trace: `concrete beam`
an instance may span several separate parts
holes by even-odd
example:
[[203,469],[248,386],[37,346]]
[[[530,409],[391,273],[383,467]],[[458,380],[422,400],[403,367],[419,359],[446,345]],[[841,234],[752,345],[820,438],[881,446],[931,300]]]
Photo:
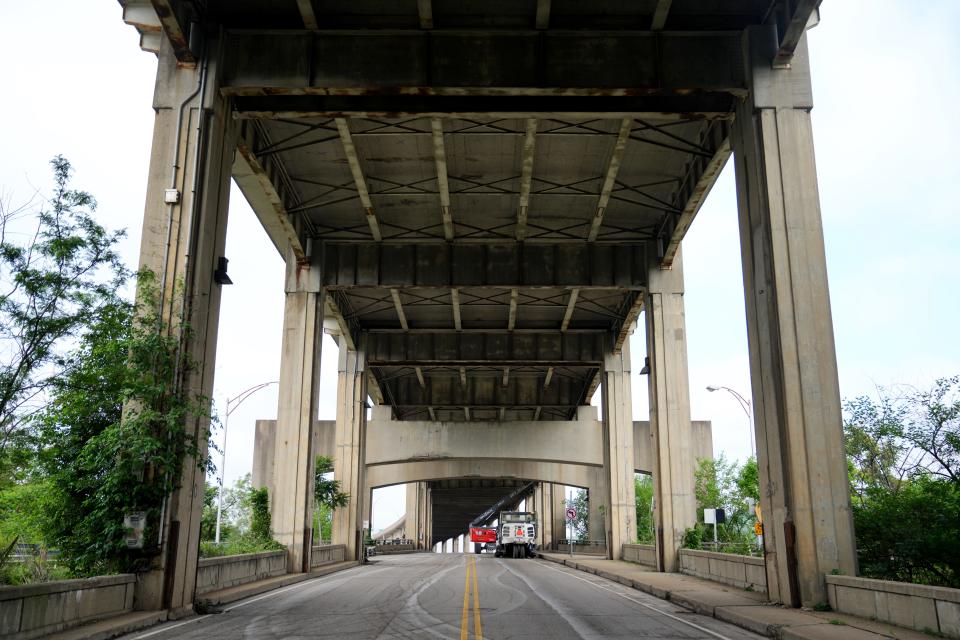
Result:
[[444,460],[416,461],[401,463],[376,465],[367,468],[366,477],[370,489],[398,484],[456,478],[475,478],[537,480],[555,483],[566,486],[587,487],[603,481],[599,479],[603,472],[602,468],[593,466],[523,460],[487,459],[448,459]]
[[504,364],[512,366],[588,366],[602,363],[608,341],[605,333],[565,333],[544,331],[533,333],[387,333],[369,332],[367,339],[368,365],[373,366],[423,366],[438,365],[461,366],[484,366],[494,364]]
[[[526,234],[526,228],[532,182],[535,151],[536,136],[538,125],[538,120],[534,118],[527,118],[523,144],[521,154],[521,173],[517,219],[515,234],[517,241],[524,241]],[[538,20],[539,16],[539,3],[538,5]],[[549,0],[547,0],[547,5],[549,8]]]
[[437,190],[439,195],[441,219],[443,226],[445,240],[450,241],[454,239],[455,233],[450,206],[450,196],[443,128],[443,121],[438,118],[432,118],[431,123],[433,150],[437,177]]
[[301,15],[304,27],[304,28],[312,30],[317,29],[319,25],[313,4],[313,0],[296,0],[298,9]]
[[624,118],[621,123],[607,167],[601,189],[596,209],[587,238],[588,242],[594,242],[597,238],[603,221],[603,217],[612,193],[630,134],[633,121],[629,118]]
[[481,244],[415,244],[411,243],[329,242],[324,244],[325,264],[324,285],[329,289],[376,288],[443,288],[486,287],[502,289],[541,287],[566,287],[583,289],[640,290],[646,285],[646,246],[640,243],[597,244],[547,243],[527,244],[508,242]]
[[371,466],[421,460],[434,460],[464,458],[521,459],[598,466],[603,464],[601,429],[594,407],[579,407],[577,420],[498,423],[481,423],[400,421],[392,419],[389,407],[375,407],[372,418],[367,424],[367,436],[366,465]]
[[789,68],[794,55],[804,34],[809,27],[819,22],[819,6],[822,0],[782,0],[775,9],[775,18],[778,26],[779,36],[779,46],[772,62],[773,68]]
[[379,242],[382,238],[379,224],[367,186],[366,182],[346,118],[336,118],[336,124],[341,141],[355,185],[357,194],[364,209],[364,213],[374,240]]

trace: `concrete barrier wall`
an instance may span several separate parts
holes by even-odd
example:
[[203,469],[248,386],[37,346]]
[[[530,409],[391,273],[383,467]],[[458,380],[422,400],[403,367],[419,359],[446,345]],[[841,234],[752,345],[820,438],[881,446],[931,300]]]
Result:
[[311,556],[311,567],[317,567],[338,562],[343,562],[345,558],[345,545],[323,545],[312,547]]
[[41,637],[96,620],[132,611],[135,580],[133,573],[118,575],[17,586],[0,587],[0,637],[9,640],[24,640]]
[[409,543],[407,544],[396,544],[376,545],[375,549],[378,555],[386,555],[402,553],[409,553],[417,550],[414,543]]
[[196,591],[198,595],[285,574],[287,567],[287,551],[282,550],[202,559],[198,563]]
[[751,588],[755,591],[767,593],[765,565],[763,558],[689,549],[681,549],[679,553],[680,557],[680,568],[682,573],[742,588]]
[[[606,548],[602,546],[592,545],[587,545],[575,544],[572,552],[576,555],[606,556]],[[555,550],[559,553],[570,553],[569,545],[565,543],[558,543]]]
[[826,575],[829,604],[836,611],[889,623],[926,632],[938,633],[951,638],[960,638],[960,589],[955,589],[847,576]]
[[657,565],[656,558],[656,551],[654,545],[636,544],[624,544],[622,547],[622,560],[656,568]]

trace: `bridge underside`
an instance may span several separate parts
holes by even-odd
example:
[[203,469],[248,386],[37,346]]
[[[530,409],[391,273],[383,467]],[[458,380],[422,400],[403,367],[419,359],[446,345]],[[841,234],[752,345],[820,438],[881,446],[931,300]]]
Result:
[[[391,482],[389,465],[366,467],[368,399],[408,426],[464,422],[478,440],[507,428],[534,430],[572,421],[600,390],[604,414],[589,436],[598,440],[605,536],[611,555],[635,538],[634,456],[630,349],[623,349],[642,309],[645,313],[650,414],[649,461],[654,476],[662,569],[675,570],[680,539],[695,521],[681,242],[730,153],[735,155],[768,577],[771,597],[797,605],[824,601],[824,571],[855,572],[834,351],[809,112],[812,104],[804,31],[818,20],[819,0],[480,1],[278,0],[120,0],[126,20],[141,30],[143,48],[159,52],[154,149],[143,236],[142,263],[166,276],[160,304],[172,319],[173,283],[185,282],[189,353],[200,365],[185,385],[211,394],[229,185],[234,178],[286,262],[284,336],[273,472],[273,534],[288,547],[290,570],[307,570],[312,528],[313,428],[318,406],[319,354],[324,330],[338,336],[340,352],[334,462],[338,478],[353,499],[334,515],[334,534],[353,554],[359,551],[367,487]],[[173,548],[157,565],[141,600],[182,606],[192,595],[203,478],[191,464],[160,525]],[[419,482],[452,476],[426,476],[446,461],[422,461]],[[166,203],[168,168],[181,199]]]

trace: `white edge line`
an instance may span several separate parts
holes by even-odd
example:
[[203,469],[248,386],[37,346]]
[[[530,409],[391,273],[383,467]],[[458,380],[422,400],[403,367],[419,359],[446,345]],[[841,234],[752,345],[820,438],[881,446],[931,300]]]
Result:
[[[221,610],[224,613],[285,592],[300,587],[313,583],[317,580],[327,576],[318,576],[314,578],[309,578],[288,586],[278,589],[270,591],[262,595],[245,600]],[[212,617],[215,614],[205,614],[170,626],[166,626],[134,637],[130,640],[138,640],[162,633]],[[332,575],[339,574],[338,579],[343,574],[356,569],[360,567],[352,567],[352,568],[326,575]]]
[[[699,630],[721,640],[734,640],[728,637],[684,619],[673,615],[653,606],[636,599],[628,595],[600,585],[594,582],[568,572],[562,571],[545,563],[544,567],[557,572],[585,582],[599,589],[603,589],[669,618]],[[607,579],[598,575],[597,577],[605,580]]]

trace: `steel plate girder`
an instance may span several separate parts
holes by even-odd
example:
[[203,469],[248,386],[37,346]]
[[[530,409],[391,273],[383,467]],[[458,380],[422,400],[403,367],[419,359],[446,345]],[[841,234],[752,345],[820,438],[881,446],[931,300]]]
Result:
[[324,284],[328,289],[437,287],[446,288],[473,287],[507,288],[565,287],[587,289],[591,288],[641,290],[647,283],[645,245],[638,243],[603,244],[569,243],[544,244],[500,243],[477,244],[427,243],[422,244],[378,243],[325,243]]
[[609,343],[609,335],[601,332],[585,333],[562,333],[558,332],[520,333],[503,332],[499,333],[423,333],[419,334],[401,333],[370,333],[367,337],[367,356],[369,365],[412,366],[428,366],[434,364],[457,365],[475,365],[500,364],[508,366],[581,366],[601,363]]
[[385,381],[381,380],[381,386],[395,408],[416,406],[421,407],[505,407],[512,408],[527,406],[575,407],[581,403],[588,380],[565,377],[554,379],[550,386],[545,388],[541,376],[510,376],[507,386],[503,385],[499,376],[471,376],[466,378],[465,383],[455,376],[426,376],[423,387],[416,377],[408,376]]
[[742,62],[741,40],[739,32],[568,31],[538,31],[533,29],[509,31],[471,30],[431,31],[413,30],[227,31],[224,48],[223,90],[227,95],[344,94],[396,93],[403,88],[411,88],[411,94],[423,93],[423,88],[432,88],[442,95],[443,88],[474,89],[478,95],[497,87],[507,94],[520,88],[612,90],[634,95],[654,93],[687,94],[698,90],[744,94],[746,85]]

